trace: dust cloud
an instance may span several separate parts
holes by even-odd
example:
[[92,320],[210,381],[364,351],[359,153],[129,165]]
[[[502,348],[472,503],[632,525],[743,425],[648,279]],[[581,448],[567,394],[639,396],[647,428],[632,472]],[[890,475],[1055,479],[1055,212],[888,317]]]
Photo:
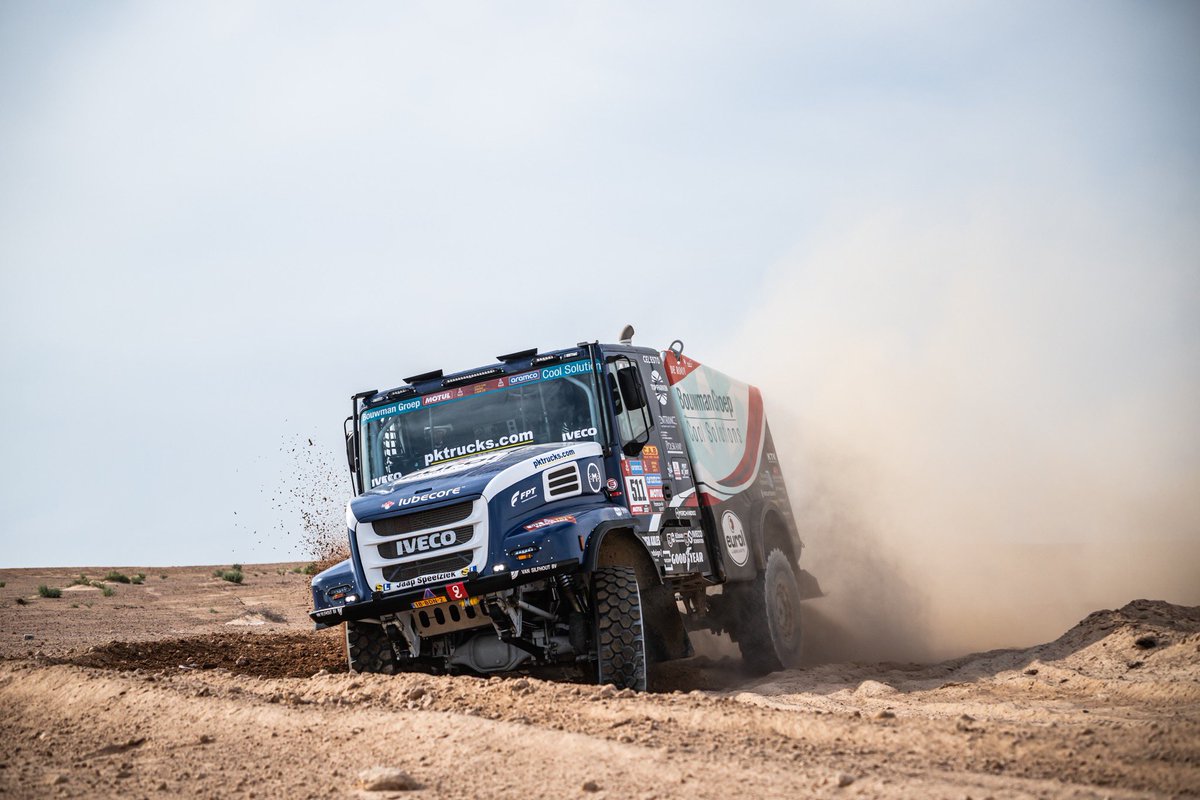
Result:
[[809,604],[808,648],[816,658],[928,660],[996,647],[1023,646],[1051,639],[1091,611],[1143,597],[1200,605],[1200,280],[1198,235],[1186,223],[1084,207],[1038,219],[1039,208],[1008,214],[893,215],[842,227],[824,243],[785,258],[774,270],[768,296],[718,362],[762,387],[805,543],[805,563],[828,595]]

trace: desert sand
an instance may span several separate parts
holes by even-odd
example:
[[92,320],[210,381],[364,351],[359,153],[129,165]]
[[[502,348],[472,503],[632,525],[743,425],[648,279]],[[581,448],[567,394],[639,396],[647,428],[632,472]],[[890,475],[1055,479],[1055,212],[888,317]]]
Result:
[[[142,585],[101,582],[111,568],[0,570],[0,793],[7,797],[488,798],[632,797],[637,798],[823,797],[942,798],[1118,798],[1200,796],[1200,609],[1143,600],[1092,614],[1054,641],[1030,648],[975,654],[937,664],[822,664],[755,678],[742,674],[735,658],[697,658],[656,668],[645,695],[588,685],[578,672],[528,673],[502,677],[348,674],[339,629],[314,633],[306,616],[308,579],[293,564],[247,565],[240,586],[213,576],[214,567],[118,569],[125,574],[146,573]],[[68,584],[82,574],[112,589]],[[41,584],[64,589],[60,598],[40,597]]]

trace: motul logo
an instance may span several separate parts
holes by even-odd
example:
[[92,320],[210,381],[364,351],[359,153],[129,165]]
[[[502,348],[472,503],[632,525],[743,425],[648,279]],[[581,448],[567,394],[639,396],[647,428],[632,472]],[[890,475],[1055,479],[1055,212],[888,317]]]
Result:
[[438,533],[428,534],[401,540],[397,543],[399,555],[407,555],[439,549],[452,545],[456,542],[456,535],[454,531],[448,530]]

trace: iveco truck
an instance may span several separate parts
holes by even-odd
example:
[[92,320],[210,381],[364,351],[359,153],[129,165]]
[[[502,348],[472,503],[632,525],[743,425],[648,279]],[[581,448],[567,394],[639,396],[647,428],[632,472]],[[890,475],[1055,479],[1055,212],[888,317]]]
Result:
[[546,352],[530,349],[499,356],[495,364],[446,375],[440,370],[413,376],[397,388],[355,394],[346,427],[347,458],[357,494],[346,510],[350,558],[314,576],[312,618],[319,629],[344,623],[349,668],[361,672],[392,673],[408,669],[494,673],[540,664],[576,664],[600,682],[641,691],[647,687],[647,664],[692,655],[689,629],[729,633],[750,668],[763,672],[796,665],[801,653],[801,601],[821,595],[816,580],[799,566],[802,547],[759,390],[686,356],[679,341],[663,352],[633,345],[629,327],[618,344],[583,343]]

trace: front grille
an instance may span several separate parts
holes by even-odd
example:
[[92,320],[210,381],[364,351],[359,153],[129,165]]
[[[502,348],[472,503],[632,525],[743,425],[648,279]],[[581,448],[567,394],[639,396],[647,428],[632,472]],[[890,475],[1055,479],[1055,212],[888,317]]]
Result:
[[372,526],[377,535],[386,537],[402,535],[411,532],[433,528],[447,527],[468,517],[472,511],[473,501],[467,501],[458,504],[380,519],[373,522]]
[[390,582],[404,582],[427,574],[460,571],[468,566],[472,560],[472,551],[466,551],[385,567],[383,571],[384,580]]
[[[378,549],[381,558],[394,559],[400,557],[418,555],[417,551],[403,552],[403,542],[412,541],[412,538],[379,544]],[[439,548],[450,547],[468,542],[474,536],[474,526],[467,525],[453,529],[455,537],[453,542],[446,543],[441,541],[440,537],[436,540]],[[426,536],[438,536],[438,534],[426,534]]]

